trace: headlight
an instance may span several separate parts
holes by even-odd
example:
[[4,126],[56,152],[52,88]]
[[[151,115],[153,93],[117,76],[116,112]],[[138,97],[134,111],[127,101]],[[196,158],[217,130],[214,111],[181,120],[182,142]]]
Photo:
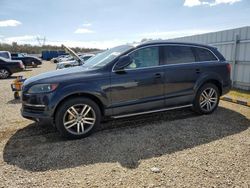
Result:
[[39,84],[32,86],[28,91],[28,93],[34,94],[35,93],[45,93],[53,91],[57,88],[58,84]]

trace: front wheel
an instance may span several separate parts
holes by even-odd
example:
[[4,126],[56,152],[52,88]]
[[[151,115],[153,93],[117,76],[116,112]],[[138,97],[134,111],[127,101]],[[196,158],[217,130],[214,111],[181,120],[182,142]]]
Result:
[[220,96],[220,94],[217,86],[213,84],[209,83],[204,85],[199,89],[195,98],[194,105],[194,109],[197,113],[202,114],[209,114],[213,112],[218,107]]
[[62,104],[57,111],[55,119],[55,123],[58,130],[62,136],[67,138],[74,139],[83,138],[90,135],[92,133],[96,130],[100,123],[101,115],[100,109],[99,108],[97,104],[91,100],[87,98],[84,98],[78,97],[76,98],[70,99]]

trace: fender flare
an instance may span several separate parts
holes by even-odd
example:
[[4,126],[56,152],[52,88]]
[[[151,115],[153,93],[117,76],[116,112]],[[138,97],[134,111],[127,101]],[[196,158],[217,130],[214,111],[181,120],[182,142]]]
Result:
[[[101,102],[102,103],[97,105],[107,106],[108,104],[108,98],[107,96],[100,88],[96,87],[92,84],[89,84],[77,83],[72,85],[71,85],[61,88],[53,98],[54,103],[50,106],[52,106],[53,114],[54,114],[58,106],[67,98],[74,95],[80,95],[78,96],[86,95],[91,96]],[[63,95],[60,95],[60,93],[63,93]],[[85,89],[88,88],[88,90]]]
[[220,75],[217,74],[212,72],[208,72],[210,73],[205,73],[200,76],[197,80],[195,84],[193,89],[194,89],[195,93],[197,93],[198,89],[203,85],[205,84],[203,83],[211,82],[209,81],[214,82],[215,82],[219,83],[220,87],[219,89],[221,90],[223,85],[223,80]]

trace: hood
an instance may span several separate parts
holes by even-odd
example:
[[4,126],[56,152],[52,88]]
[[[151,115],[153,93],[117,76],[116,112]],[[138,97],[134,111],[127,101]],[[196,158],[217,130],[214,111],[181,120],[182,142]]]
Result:
[[65,50],[67,52],[77,61],[79,61],[83,63],[84,63],[82,59],[80,58],[78,54],[77,54],[70,48],[63,45],[62,46]]
[[70,61],[65,61],[57,63],[57,65],[63,65],[72,64],[76,62],[77,61],[74,60]]
[[[73,79],[75,75],[76,77],[78,72],[79,73],[83,74],[91,71],[85,67],[79,66],[77,67],[72,67],[65,69],[61,69],[44,73],[38,75],[30,78],[25,81],[24,84],[24,85],[28,85],[34,82],[46,83],[53,82],[55,81],[53,80],[58,80],[56,81],[57,83],[59,79],[61,83],[62,82],[66,79],[67,76],[71,76]],[[60,78],[60,79],[58,78],[59,76]]]

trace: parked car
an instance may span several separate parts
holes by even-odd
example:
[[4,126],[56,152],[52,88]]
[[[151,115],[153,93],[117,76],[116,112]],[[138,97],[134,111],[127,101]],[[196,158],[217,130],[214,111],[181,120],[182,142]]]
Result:
[[6,58],[7,59],[11,59],[11,55],[10,52],[6,51],[0,51],[0,57]]
[[21,60],[23,63],[25,67],[31,66],[33,67],[37,67],[37,66],[42,64],[42,60],[40,58],[32,56],[21,54],[23,53],[11,53],[11,59],[14,60]]
[[188,43],[173,43],[162,41],[152,41],[137,46],[127,45],[119,46],[108,50],[98,55],[87,61],[84,65],[50,72],[33,77],[24,82],[22,97],[22,116],[29,119],[38,120],[48,119],[53,121],[56,127],[62,136],[69,138],[82,138],[87,136],[97,129],[102,120],[121,118],[182,108],[191,107],[199,114],[211,114],[217,107],[221,96],[229,91],[231,86],[230,73],[230,65],[216,48],[204,45]]
[[17,60],[11,60],[1,57],[0,58],[0,79],[4,79],[9,77],[14,73],[20,72],[24,70],[24,66],[22,62],[23,61]]
[[64,59],[66,58],[67,60],[69,57],[69,55],[60,55],[60,56],[53,58],[50,60],[51,62],[56,63],[60,62]]
[[86,61],[95,55],[93,54],[84,54],[86,55],[82,55],[78,57],[82,60],[77,60],[65,61],[58,63],[57,64],[56,69],[70,68],[68,67],[70,67],[83,65],[85,61]]

